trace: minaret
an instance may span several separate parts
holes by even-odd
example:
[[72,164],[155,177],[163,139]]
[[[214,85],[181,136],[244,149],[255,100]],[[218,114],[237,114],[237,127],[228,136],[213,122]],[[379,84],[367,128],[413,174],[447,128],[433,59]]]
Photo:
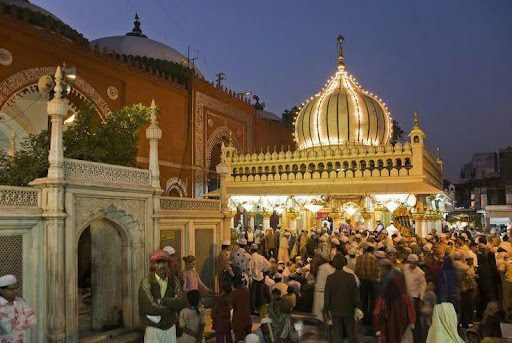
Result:
[[423,160],[424,140],[426,135],[419,125],[418,112],[416,109],[414,112],[414,124],[409,134],[412,151],[413,154],[412,159],[412,170],[411,168],[412,175],[421,175],[423,172]]
[[441,172],[443,171],[444,163],[440,157],[440,149],[441,148],[437,147],[436,157],[436,161],[439,166],[440,166],[441,170]]

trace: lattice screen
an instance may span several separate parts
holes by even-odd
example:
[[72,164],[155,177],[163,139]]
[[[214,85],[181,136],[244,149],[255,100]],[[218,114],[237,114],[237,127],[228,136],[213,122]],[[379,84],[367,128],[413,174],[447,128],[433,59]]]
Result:
[[22,295],[23,283],[23,235],[0,235],[0,276],[8,274],[14,274],[18,280],[20,292],[20,296]]

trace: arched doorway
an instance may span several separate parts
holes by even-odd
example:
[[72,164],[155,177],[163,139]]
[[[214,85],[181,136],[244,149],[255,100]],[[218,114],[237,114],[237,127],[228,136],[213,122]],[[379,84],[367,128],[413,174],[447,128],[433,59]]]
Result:
[[227,144],[228,140],[224,137],[220,138],[218,143],[212,146],[211,153],[210,164],[209,164],[207,180],[208,192],[214,191],[219,188],[219,177],[216,170],[216,166],[221,162],[221,149],[222,143]]
[[125,326],[125,312],[123,302],[127,295],[124,283],[126,270],[123,265],[126,257],[126,245],[123,238],[124,231],[119,225],[106,218],[95,219],[81,234],[78,243],[77,280],[78,294],[78,338],[86,337]]

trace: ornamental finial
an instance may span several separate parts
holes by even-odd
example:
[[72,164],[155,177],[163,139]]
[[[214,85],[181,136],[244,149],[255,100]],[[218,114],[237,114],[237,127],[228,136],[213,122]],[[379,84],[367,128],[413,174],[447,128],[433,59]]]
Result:
[[158,124],[157,117],[157,107],[154,99],[152,99],[151,106],[150,105],[151,111],[150,120],[152,125],[156,125]]
[[343,44],[345,39],[343,35],[339,34],[337,38],[338,54],[338,69],[344,69],[345,65],[344,62],[343,49],[342,44]]
[[147,38],[147,36],[143,34],[141,28],[140,29],[141,23],[139,20],[139,17],[137,12],[135,15],[134,27],[131,32],[127,33],[126,36],[134,36],[143,38]]
[[419,125],[418,112],[416,108],[414,111],[414,128],[419,128]]

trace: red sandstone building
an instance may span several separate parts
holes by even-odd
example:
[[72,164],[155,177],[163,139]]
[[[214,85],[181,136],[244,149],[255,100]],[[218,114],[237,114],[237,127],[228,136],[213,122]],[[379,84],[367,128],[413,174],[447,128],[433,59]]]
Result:
[[[278,117],[267,112],[255,109],[248,99],[234,91],[215,86],[203,78],[198,70],[186,67],[187,58],[171,47],[145,37],[137,19],[133,30],[125,35],[101,38],[91,42],[54,15],[39,7],[22,0],[0,0],[0,149],[7,150],[20,143],[28,134],[36,134],[47,127],[46,97],[38,92],[37,83],[41,76],[54,73],[56,66],[64,63],[77,69],[77,78],[69,99],[72,103],[81,98],[91,98],[100,118],[104,118],[112,111],[131,104],[140,103],[149,105],[154,98],[162,114],[159,119],[163,134],[159,147],[161,186],[165,193],[174,196],[197,197],[216,187],[217,181],[215,167],[220,157],[220,144],[231,136],[236,148],[242,151],[253,151],[290,145],[293,141],[291,131],[285,127]],[[147,168],[149,145],[141,129],[138,158],[139,167]]]

